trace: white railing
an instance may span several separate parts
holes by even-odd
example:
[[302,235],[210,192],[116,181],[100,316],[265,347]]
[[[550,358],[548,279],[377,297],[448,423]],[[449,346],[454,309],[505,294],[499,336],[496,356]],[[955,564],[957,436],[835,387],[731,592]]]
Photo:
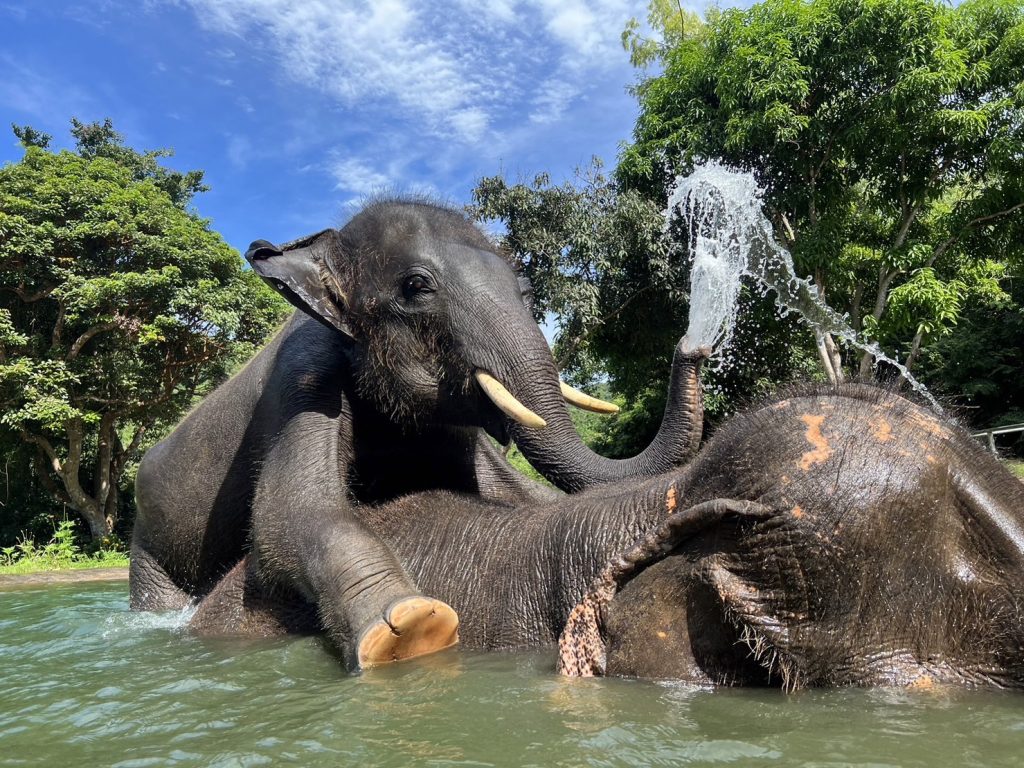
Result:
[[973,432],[972,436],[976,438],[987,438],[988,448],[995,454],[997,450],[994,436],[1019,432],[1024,432],[1024,424],[1017,424],[1015,425],[1007,425],[990,429]]

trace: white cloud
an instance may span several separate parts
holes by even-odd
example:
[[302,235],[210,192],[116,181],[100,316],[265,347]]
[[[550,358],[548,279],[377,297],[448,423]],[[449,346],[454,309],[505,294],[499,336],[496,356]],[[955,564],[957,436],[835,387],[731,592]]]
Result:
[[4,3],[0,5],[0,12],[8,15],[19,21],[27,20],[28,12],[27,8]]
[[580,92],[575,84],[564,79],[553,78],[540,84],[534,95],[530,117],[532,123],[544,125],[557,122],[565,111],[567,104]]
[[232,134],[227,136],[227,157],[229,161],[236,169],[241,170],[246,169],[253,154],[253,149],[251,141],[244,136]]
[[358,196],[365,196],[375,193],[392,185],[397,180],[387,173],[380,170],[357,158],[351,157],[344,157],[337,153],[333,153],[330,163],[329,169],[336,182],[336,189]]
[[193,9],[201,26],[237,38],[247,46],[262,46],[273,53],[288,78],[319,91],[348,108],[382,108],[415,124],[425,134],[472,146],[493,138],[499,124],[525,121],[526,112],[535,123],[557,121],[562,112],[555,99],[573,99],[586,90],[594,72],[626,61],[618,39],[628,17],[644,15],[644,0],[457,0],[446,5],[402,0],[178,0]]

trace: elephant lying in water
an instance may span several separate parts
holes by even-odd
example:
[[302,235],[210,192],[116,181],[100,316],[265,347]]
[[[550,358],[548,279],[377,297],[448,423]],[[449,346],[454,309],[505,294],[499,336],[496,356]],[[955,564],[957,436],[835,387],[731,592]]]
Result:
[[[644,480],[630,480],[553,500],[510,505],[447,492],[416,493],[360,510],[362,522],[392,548],[418,587],[456,608],[463,647],[488,649],[559,644],[559,666],[569,674],[601,674],[680,679],[701,684],[803,686],[866,685],[930,687],[944,684],[1019,688],[1024,679],[1024,487],[965,433],[895,394],[859,384],[806,392],[738,416],[728,423],[687,467]],[[192,623],[199,633],[256,633],[318,629],[314,607],[293,593],[266,588],[246,558],[200,604]]]

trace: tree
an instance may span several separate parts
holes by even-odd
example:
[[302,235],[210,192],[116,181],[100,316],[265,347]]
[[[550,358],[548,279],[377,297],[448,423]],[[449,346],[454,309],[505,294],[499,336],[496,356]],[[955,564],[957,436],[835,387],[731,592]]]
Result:
[[[641,107],[633,144],[625,149],[616,172],[621,185],[661,201],[671,177],[701,158],[715,158],[754,171],[763,185],[778,239],[790,246],[800,274],[811,274],[831,305],[849,312],[854,329],[915,361],[925,340],[943,335],[957,322],[967,296],[999,271],[999,265],[1024,246],[1024,7],[1018,0],[969,0],[954,9],[934,0],[768,0],[749,9],[714,12],[695,34],[681,36],[663,56],[664,73],[641,80],[636,89]],[[832,377],[843,375],[838,353],[824,344],[822,361]],[[864,354],[859,365],[862,375],[870,372],[871,356]]]
[[650,0],[648,6],[647,23],[653,34],[649,37],[642,34],[643,26],[636,17],[630,19],[621,35],[622,45],[629,54],[632,65],[640,69],[646,69],[655,63],[664,64],[671,50],[684,39],[694,35],[703,23],[699,15],[683,8],[680,0]]
[[[674,346],[687,327],[689,304],[689,265],[685,254],[664,236],[665,219],[658,204],[634,190],[623,190],[605,175],[596,157],[591,166],[578,172],[575,180],[556,185],[543,173],[528,183],[510,184],[502,177],[483,178],[474,190],[471,212],[478,220],[497,220],[503,225],[502,245],[518,259],[521,272],[531,282],[533,311],[539,322],[553,317],[559,329],[554,346],[555,359],[566,378],[579,386],[592,385],[607,376],[624,412],[595,428],[592,443],[610,456],[633,455],[649,443],[661,422]],[[793,342],[795,318],[779,318],[772,303],[750,293],[734,334],[735,346],[744,350],[752,365],[725,367],[705,374],[711,394],[706,398],[707,415],[712,424],[736,407],[737,399],[765,393],[775,384],[807,370],[807,349]]]
[[[595,360],[600,360],[599,371],[610,371],[617,379],[621,390],[635,392],[645,384],[631,365],[636,353],[656,355],[666,361],[675,341],[665,337],[687,317],[686,268],[672,253],[661,234],[663,219],[656,205],[635,193],[621,194],[604,174],[600,161],[595,158],[590,168],[580,171],[575,182],[553,185],[547,175],[541,173],[529,184],[510,185],[501,177],[483,178],[474,190],[473,215],[482,220],[499,220],[504,226],[503,245],[517,257],[522,274],[530,281],[533,310],[539,322],[552,313],[560,329],[554,351],[557,364],[577,383],[586,383],[595,374]],[[638,329],[623,368],[617,365],[621,329]],[[652,313],[663,320],[652,324],[646,320]],[[610,333],[616,344],[605,345]],[[664,322],[666,315],[676,322]]]
[[53,497],[81,513],[95,539],[109,533],[117,520],[119,481],[149,432],[174,421],[198,394],[227,375],[229,368],[248,355],[284,315],[285,305],[249,271],[243,270],[241,258],[188,206],[193,194],[203,189],[201,172],[180,173],[161,167],[156,159],[170,155],[165,151],[138,153],[125,146],[109,122],[84,124],[74,120],[72,129],[78,151],[49,152],[29,128],[18,134],[27,148],[21,161],[0,168],[0,401],[5,409],[0,424],[33,452],[32,468]]

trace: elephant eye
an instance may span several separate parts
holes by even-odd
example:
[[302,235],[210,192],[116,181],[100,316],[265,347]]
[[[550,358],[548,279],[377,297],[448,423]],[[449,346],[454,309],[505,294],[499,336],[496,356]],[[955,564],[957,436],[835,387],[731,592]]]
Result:
[[427,293],[433,290],[428,280],[424,275],[416,274],[406,278],[403,283],[402,290],[404,297],[408,300],[420,294]]

